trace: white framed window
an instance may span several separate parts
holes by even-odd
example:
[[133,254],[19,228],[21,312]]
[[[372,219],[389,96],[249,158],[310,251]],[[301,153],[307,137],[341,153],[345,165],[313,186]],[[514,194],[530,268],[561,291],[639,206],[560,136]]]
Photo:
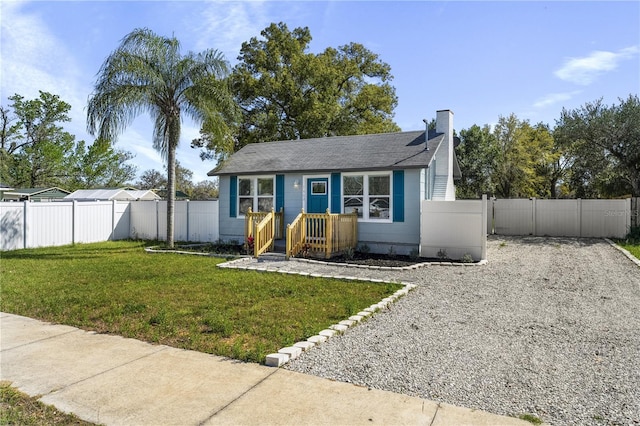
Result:
[[311,181],[311,191],[312,195],[326,195],[327,193],[327,182],[325,181]]
[[271,211],[275,204],[275,176],[252,176],[242,177],[238,177],[238,209],[239,217],[244,217],[250,207],[254,212],[267,212]]
[[351,213],[356,211],[359,218],[363,220],[378,221],[391,221],[391,199],[392,201],[391,190],[392,186],[391,179],[391,173],[370,172],[368,173],[345,173],[342,177],[342,209],[344,213]]

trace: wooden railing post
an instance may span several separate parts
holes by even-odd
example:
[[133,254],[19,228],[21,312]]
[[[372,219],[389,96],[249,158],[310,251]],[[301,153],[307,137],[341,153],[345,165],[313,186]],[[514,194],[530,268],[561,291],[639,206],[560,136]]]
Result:
[[291,224],[287,224],[286,230],[285,243],[285,255],[288,260],[291,256],[292,249],[291,244],[292,235],[291,230]]
[[257,231],[257,224],[255,220],[251,220],[251,223],[252,235],[254,239],[254,251],[253,256],[257,258],[258,256],[259,248],[260,244],[259,235]]
[[303,207],[300,214],[301,218],[300,235],[299,237],[300,239],[299,243],[304,247],[304,246],[307,242],[307,224],[306,215]]
[[271,242],[269,250],[273,252],[275,237],[275,212],[273,208],[272,208],[271,212],[270,229]]
[[325,258],[330,258],[331,256],[333,246],[332,242],[333,238],[333,225],[331,222],[331,216],[330,211],[327,207],[325,214],[324,223],[325,248]]
[[251,233],[253,229],[252,226],[252,220],[253,222],[252,214],[252,210],[250,207],[245,215],[245,226],[244,233],[245,243],[247,242],[248,238],[252,235]]

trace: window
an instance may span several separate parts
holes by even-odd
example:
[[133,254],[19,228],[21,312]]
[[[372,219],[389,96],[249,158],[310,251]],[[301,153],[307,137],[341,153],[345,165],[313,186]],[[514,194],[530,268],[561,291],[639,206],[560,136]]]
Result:
[[313,195],[326,195],[327,193],[327,182],[321,181],[312,181],[311,184],[311,191]]
[[343,209],[344,213],[351,213],[356,211],[359,218],[367,220],[390,220],[391,184],[391,178],[390,174],[375,174],[350,175],[343,175]]
[[250,208],[255,212],[266,212],[271,211],[274,206],[274,177],[238,177],[238,210],[240,215],[244,216]]
[[343,209],[344,213],[350,213],[357,212],[358,217],[362,219],[364,210],[363,207],[364,193],[363,176],[353,176],[347,175],[343,177]]

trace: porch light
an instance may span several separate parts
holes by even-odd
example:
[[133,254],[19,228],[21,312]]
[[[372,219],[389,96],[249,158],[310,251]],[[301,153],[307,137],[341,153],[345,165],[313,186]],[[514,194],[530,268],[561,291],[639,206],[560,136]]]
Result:
[[294,189],[299,189],[300,185],[300,183],[298,179],[295,179],[293,185]]

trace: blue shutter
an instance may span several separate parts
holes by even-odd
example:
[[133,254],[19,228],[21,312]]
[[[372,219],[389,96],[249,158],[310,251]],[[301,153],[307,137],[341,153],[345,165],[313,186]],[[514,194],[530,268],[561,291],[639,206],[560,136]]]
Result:
[[331,173],[331,213],[341,213],[341,173]]
[[275,211],[279,212],[284,206],[285,188],[285,176],[280,174],[281,175],[276,175],[275,188]]
[[393,173],[393,222],[404,222],[404,170],[394,170]]
[[230,186],[229,195],[230,193],[229,200],[230,198],[229,215],[231,217],[237,217],[237,196],[238,184],[237,180],[238,180],[237,176],[230,176]]

